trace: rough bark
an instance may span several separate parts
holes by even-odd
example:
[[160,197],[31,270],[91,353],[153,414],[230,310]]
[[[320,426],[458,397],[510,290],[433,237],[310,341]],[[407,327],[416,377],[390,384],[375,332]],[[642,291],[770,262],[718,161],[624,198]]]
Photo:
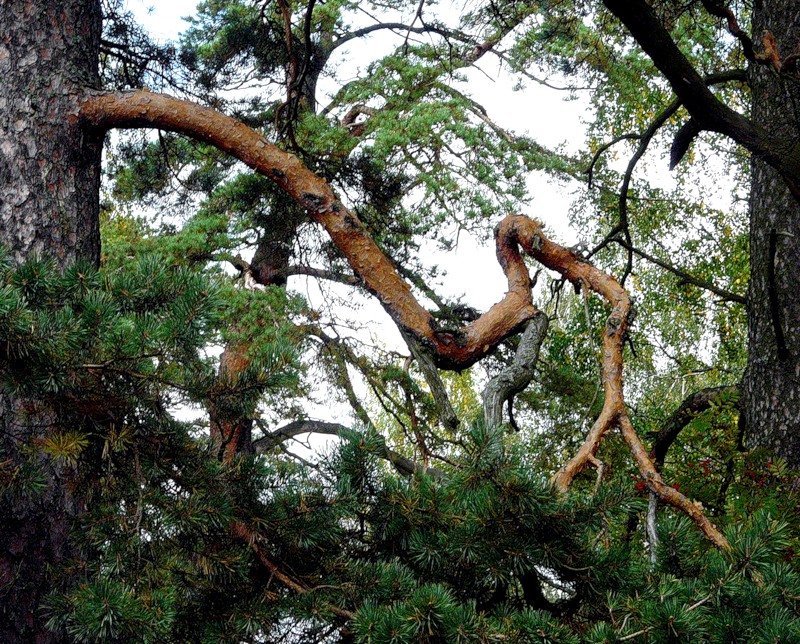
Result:
[[[77,117],[84,87],[99,85],[97,70],[101,23],[99,2],[70,0],[59,2],[30,0],[23,2],[0,2],[0,231],[0,243],[7,247],[17,262],[35,254],[54,259],[61,268],[81,259],[97,263],[99,258],[99,183],[101,136],[85,134]],[[75,472],[64,467],[57,467],[42,457],[38,460],[47,484],[41,494],[25,494],[11,485],[3,488],[0,509],[0,642],[57,642],[62,638],[46,630],[40,608],[43,598],[64,581],[57,575],[59,568],[76,554],[69,540],[70,527],[83,508],[80,494],[75,490]],[[0,459],[4,472],[14,472],[36,440],[59,425],[59,415],[44,401],[24,400],[0,389]],[[10,367],[0,362],[0,373]]]
[[78,120],[79,106],[85,87],[98,87],[97,65],[100,35],[100,16],[98,3],[73,0],[56,3],[30,0],[26,2],[0,2],[0,179],[0,223],[3,244],[10,248],[18,261],[34,253],[55,258],[63,266],[80,257],[95,262],[99,260],[99,208],[98,199],[101,137],[86,135]]
[[[748,364],[742,387],[742,400],[749,445],[769,448],[785,458],[793,466],[800,467],[800,296],[800,206],[777,171],[755,156],[752,162],[752,186],[750,200],[750,248],[751,278],[749,288],[749,347]],[[774,137],[800,146],[800,82],[787,74],[778,74],[770,67],[754,64],[750,72],[752,92],[752,119]],[[752,34],[758,34],[767,29],[773,34],[782,55],[795,52],[800,44],[800,6],[791,0],[770,0],[754,3]]]

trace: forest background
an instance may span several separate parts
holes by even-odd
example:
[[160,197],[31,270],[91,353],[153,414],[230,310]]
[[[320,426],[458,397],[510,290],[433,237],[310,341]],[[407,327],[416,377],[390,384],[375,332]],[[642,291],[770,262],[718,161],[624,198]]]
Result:
[[[9,518],[2,561],[3,633],[9,641],[109,641],[793,641],[800,637],[797,510],[798,422],[797,185],[797,9],[790,3],[498,2],[461,4],[207,1],[192,9],[187,29],[175,43],[151,39],[121,3],[104,2],[99,77],[81,99],[77,120],[86,135],[123,128],[105,141],[104,185],[95,192],[102,245],[93,250],[6,227],[0,306],[3,349],[3,511]],[[511,127],[491,109],[481,77],[499,74],[519,86],[501,100],[515,103],[532,127]],[[298,452],[296,442],[309,435],[336,436],[323,453]],[[561,111],[587,116],[559,147]],[[499,280],[486,299],[474,297],[491,270]],[[26,23],[11,9],[2,18],[22,33]],[[21,224],[43,230],[41,206]],[[375,300],[388,313],[376,328]],[[498,258],[477,249],[493,241]]]

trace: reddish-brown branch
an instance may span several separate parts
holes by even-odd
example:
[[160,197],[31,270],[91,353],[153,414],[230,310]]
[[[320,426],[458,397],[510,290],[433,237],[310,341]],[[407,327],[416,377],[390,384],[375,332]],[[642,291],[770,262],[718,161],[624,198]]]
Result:
[[398,325],[414,335],[429,349],[438,365],[450,368],[465,368],[485,356],[533,315],[529,276],[518,250],[519,217],[515,223],[503,220],[497,230],[498,256],[508,276],[509,290],[504,298],[482,316],[458,332],[438,330],[432,315],[416,301],[409,286],[368,234],[357,216],[343,205],[326,182],[306,168],[298,158],[273,145],[257,132],[237,120],[191,102],[145,91],[128,93],[106,93],[90,96],[83,103],[81,115],[87,125],[99,129],[118,127],[156,127],[185,134],[213,145],[235,156],[260,173],[272,179],[309,212],[314,221],[322,225],[368,289],[375,294]]
[[714,544],[721,548],[730,548],[727,540],[705,516],[701,508],[679,492],[664,483],[647,451],[635,431],[626,411],[623,390],[623,344],[631,316],[631,303],[627,292],[611,277],[588,263],[583,262],[569,251],[543,240],[541,250],[546,252],[546,258],[536,258],[549,267],[559,272],[574,283],[582,283],[604,297],[612,307],[603,335],[603,353],[601,367],[601,375],[605,396],[603,408],[579,451],[554,477],[554,483],[559,490],[566,491],[575,476],[589,464],[596,464],[596,453],[605,434],[615,427],[619,427],[649,488],[663,501],[685,512]]
[[631,450],[640,472],[643,476],[650,490],[656,494],[661,500],[685,513],[698,527],[718,548],[726,550],[730,549],[730,545],[727,539],[705,515],[701,505],[690,500],[677,490],[665,483],[662,478],[632,425],[627,413],[622,413],[618,421],[623,437]]
[[260,173],[272,179],[323,226],[366,287],[375,294],[398,325],[424,343],[439,366],[462,369],[481,359],[534,315],[529,272],[521,256],[521,249],[574,284],[596,291],[612,306],[603,336],[602,382],[606,396],[603,410],[579,452],[556,476],[556,485],[565,490],[576,474],[592,460],[606,431],[619,425],[649,486],[661,499],[685,511],[714,543],[723,548],[728,544],[697,506],[662,481],[628,419],[624,406],[622,372],[623,341],[630,322],[631,302],[626,290],[615,280],[573,252],[547,239],[539,223],[522,215],[508,215],[498,225],[495,232],[498,259],[508,279],[508,290],[504,298],[473,322],[456,331],[438,330],[433,316],[416,301],[408,285],[366,231],[359,219],[340,202],[329,185],[304,166],[301,160],[269,143],[263,136],[237,120],[193,103],[146,91],[93,94],[84,101],[80,115],[87,126],[102,130],[117,127],[154,127],[179,132],[211,144],[236,157]]
[[249,439],[252,420],[241,416],[241,414],[231,414],[228,408],[231,404],[226,400],[235,389],[237,379],[251,364],[246,345],[239,343],[231,343],[226,348],[221,357],[217,381],[213,392],[208,401],[210,438],[218,458],[226,463],[230,463],[241,448],[245,446]]

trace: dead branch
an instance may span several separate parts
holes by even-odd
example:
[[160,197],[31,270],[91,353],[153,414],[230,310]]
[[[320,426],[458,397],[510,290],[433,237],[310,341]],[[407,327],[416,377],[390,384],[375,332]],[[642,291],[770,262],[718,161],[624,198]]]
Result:
[[502,412],[503,404],[513,396],[526,388],[532,379],[538,358],[540,348],[548,329],[549,321],[546,313],[540,312],[528,322],[525,331],[521,334],[520,342],[511,364],[505,368],[488,382],[483,392],[484,418],[486,426],[490,428],[498,428],[502,423]]

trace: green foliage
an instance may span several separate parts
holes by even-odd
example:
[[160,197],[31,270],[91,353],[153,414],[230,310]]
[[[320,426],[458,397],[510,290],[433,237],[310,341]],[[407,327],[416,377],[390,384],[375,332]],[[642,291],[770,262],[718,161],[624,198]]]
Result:
[[[174,391],[193,388],[192,374],[205,368],[198,348],[211,341],[210,323],[218,323],[222,290],[188,270],[145,255],[123,274],[76,266],[61,274],[37,259],[3,270],[2,339],[8,359],[3,382],[33,395],[70,400],[94,426],[48,434],[38,452],[70,466],[94,467],[87,451],[97,449],[99,467],[86,488],[88,510],[74,536],[88,557],[78,585],[52,597],[47,606],[50,626],[81,642],[133,639],[144,641],[228,640],[279,636],[297,628],[298,637],[323,641],[324,624],[337,619],[334,607],[354,612],[353,633],[361,642],[482,641],[559,642],[606,641],[638,634],[650,641],[748,641],[799,634],[800,571],[794,554],[798,548],[796,492],[786,486],[793,476],[781,462],[769,462],[762,475],[751,462],[737,486],[756,485],[759,495],[738,489],[727,515],[732,552],[713,551],[685,518],[662,513],[657,563],[652,568],[635,522],[643,507],[623,479],[612,479],[592,497],[580,493],[560,498],[530,463],[525,450],[509,446],[502,436],[477,424],[463,435],[446,477],[421,474],[406,479],[375,465],[382,438],[353,431],[314,471],[276,456],[242,456],[227,466],[214,459],[187,425],[175,421],[162,408]],[[285,310],[292,307],[279,288],[255,294],[236,292],[226,296],[243,328],[259,327],[263,335],[252,340],[259,352],[286,340]],[[309,586],[298,595],[262,572],[260,558],[249,542],[231,538],[234,523],[248,524],[275,564]],[[34,477],[21,471],[5,481],[5,492],[32,494]],[[269,378],[258,384],[268,390],[284,386]],[[25,356],[25,374],[13,361]],[[97,422],[113,410],[114,422]],[[240,318],[246,310],[259,322]]]
[[[50,470],[75,472],[88,510],[73,530],[77,559],[60,564],[71,587],[55,589],[46,606],[50,628],[75,641],[522,642],[681,642],[800,641],[800,586],[797,475],[782,461],[758,451],[743,453],[736,397],[720,399],[686,425],[663,466],[665,479],[703,505],[732,541],[731,553],[713,551],[686,519],[660,507],[655,552],[643,530],[648,494],[621,441],[607,440],[598,455],[608,468],[597,490],[593,471],[580,478],[569,496],[556,495],[548,479],[575,451],[604,402],[598,371],[604,303],[557,282],[536,291],[537,303],[553,318],[532,383],[511,402],[520,432],[503,436],[482,426],[478,386],[511,362],[513,338],[478,368],[440,378],[461,424],[449,424],[422,367],[363,340],[326,290],[323,303],[286,287],[287,274],[318,268],[349,284],[351,271],[328,240],[320,239],[305,213],[269,180],[249,172],[212,147],[172,135],[123,138],[112,152],[101,269],[78,263],[60,272],[46,259],[0,257],[0,379],[2,394],[48,405],[57,420],[37,433],[16,464],[0,455],[0,494],[32,502],[48,489]],[[209,0],[201,3],[178,49],[184,90],[258,129],[330,182],[417,291],[437,306],[437,322],[459,325],[473,313],[435,294],[440,269],[426,262],[431,243],[450,250],[462,230],[488,240],[499,215],[526,207],[531,172],[571,182],[593,161],[593,186],[577,195],[571,219],[589,242],[600,240],[627,209],[628,241],[657,262],[610,242],[591,261],[627,281],[639,314],[625,356],[626,397],[638,432],[650,440],[690,391],[737,382],[746,361],[746,311],[664,268],[664,263],[735,294],[744,293],[748,278],[747,222],[739,198],[747,160],[740,155],[698,184],[696,167],[705,165],[727,145],[709,136],[693,144],[672,185],[663,185],[643,160],[622,203],[617,195],[625,167],[652,121],[673,99],[652,64],[594,2],[493,2],[430,20],[431,33],[403,39],[358,70],[329,64],[370,11],[416,14],[418,2],[364,3],[341,0],[279,3]],[[591,87],[587,140],[577,158],[500,128],[468,89],[463,71],[476,45],[506,36],[496,52],[524,84],[547,72],[569,87]],[[698,68],[711,73],[743,63],[698,3],[652,3]],[[295,455],[273,426],[312,415],[310,402],[329,407],[346,398],[359,422],[355,427],[343,411],[336,444],[311,456]],[[246,435],[241,453],[223,463],[209,427],[220,418],[239,424]],[[687,116],[679,109],[652,140],[653,148],[667,146]],[[747,100],[729,83],[716,89],[733,105]],[[275,271],[256,288],[244,288],[262,267]],[[259,437],[274,438],[278,447],[256,455]],[[323,80],[337,86],[329,102],[316,88]],[[413,458],[414,474],[388,462]],[[139,214],[143,205],[158,210],[158,222]],[[631,135],[595,158],[605,143],[622,135]],[[181,423],[188,409],[206,418]],[[143,69],[118,83],[145,80]]]

